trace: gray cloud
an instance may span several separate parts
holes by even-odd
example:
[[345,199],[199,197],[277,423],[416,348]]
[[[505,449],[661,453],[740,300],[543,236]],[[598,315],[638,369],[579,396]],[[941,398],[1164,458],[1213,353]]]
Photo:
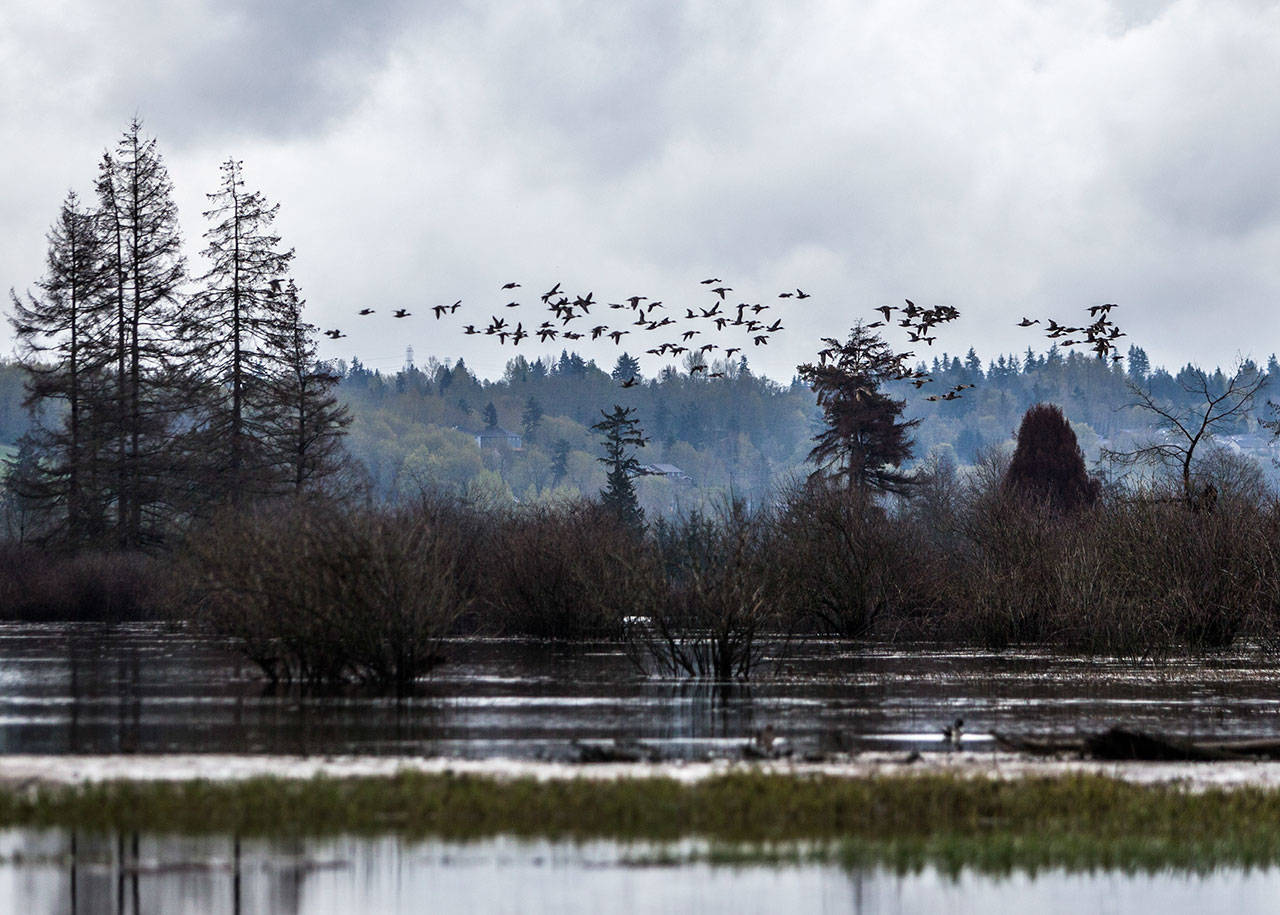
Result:
[[0,10],[0,47],[15,76],[0,89],[7,171],[21,177],[0,192],[0,283],[22,287],[38,275],[43,233],[69,183],[85,188],[95,158],[137,109],[160,136],[178,184],[187,235],[198,248],[198,212],[225,155],[244,157],[249,179],[283,204],[280,228],[298,251],[297,269],[317,322],[350,332],[342,351],[394,369],[410,342],[420,354],[459,355],[492,372],[509,356],[439,332],[438,326],[350,321],[359,304],[422,305],[463,296],[476,310],[491,306],[500,281],[564,281],[612,296],[639,290],[684,297],[707,270],[724,273],[747,294],[763,297],[800,283],[816,293],[770,346],[751,353],[753,362],[784,379],[820,335],[839,334],[878,303],[903,299],[953,302],[966,314],[945,345],[992,354],[1044,343],[1012,326],[1023,313],[1071,314],[1094,301],[1119,301],[1131,334],[1158,361],[1227,360],[1240,348],[1269,352],[1280,325],[1268,306],[1280,295],[1280,180],[1270,160],[1280,140],[1279,14],[1271,4],[1079,0],[1065,5],[1018,1],[999,7],[810,0],[799,4],[487,2],[426,7],[399,0],[370,3],[170,4],[134,0],[116,8],[70,3],[62,17],[33,4]]

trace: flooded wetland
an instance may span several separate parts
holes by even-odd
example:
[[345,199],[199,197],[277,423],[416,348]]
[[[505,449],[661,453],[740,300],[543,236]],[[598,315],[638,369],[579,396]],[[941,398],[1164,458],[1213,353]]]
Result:
[[965,749],[989,749],[991,731],[1025,734],[1093,733],[1115,724],[1166,734],[1264,738],[1280,733],[1280,668],[1245,652],[1143,664],[1051,653],[938,650],[926,645],[876,649],[830,642],[796,641],[779,646],[755,682],[720,686],[642,676],[619,645],[551,645],[519,640],[465,640],[449,646],[450,660],[404,699],[335,690],[272,689],[222,644],[152,624],[11,624],[0,626],[0,752],[11,754],[218,753],[313,755],[375,755],[574,760],[577,744],[636,740],[664,759],[738,758],[756,730],[770,725],[798,751],[941,749],[943,725],[962,717]]
[[[957,754],[942,738],[942,725],[964,718],[963,753],[995,753],[992,732],[1038,735],[1090,734],[1115,724],[1168,735],[1273,738],[1280,723],[1280,670],[1246,652],[1145,664],[1032,652],[943,651],[926,645],[872,648],[800,640],[776,646],[759,681],[716,687],[642,676],[619,645],[559,646],[512,640],[466,641],[451,645],[449,663],[401,700],[347,691],[272,690],[222,644],[158,625],[10,624],[0,628],[0,748],[6,756],[127,757],[141,761],[174,754],[400,759],[513,760],[513,765],[576,762],[588,747],[630,747],[676,767],[739,759],[758,731],[770,726],[799,759],[849,759],[859,754]],[[1041,862],[1023,849],[1003,858],[878,847],[870,854],[850,854],[838,843],[735,849],[694,836],[659,840],[554,834],[441,836],[373,832],[244,836],[212,828],[195,835],[49,824],[14,827],[0,834],[0,900],[6,910],[41,912],[401,912],[471,908],[482,911],[761,911],[779,906],[836,912],[1142,909],[1157,904],[1169,913],[1221,908],[1265,912],[1280,886],[1275,856],[1247,864],[1233,858],[1186,870],[1144,860]]]

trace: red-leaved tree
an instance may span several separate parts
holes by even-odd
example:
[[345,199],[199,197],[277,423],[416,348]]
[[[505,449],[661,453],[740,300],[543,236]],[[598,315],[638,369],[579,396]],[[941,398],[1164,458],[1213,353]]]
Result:
[[1088,476],[1083,455],[1074,433],[1060,408],[1056,405],[1041,403],[1030,408],[1024,416],[1017,434],[1017,446],[1004,479],[1004,490],[1026,497],[1044,499],[1057,511],[1067,513],[1095,502],[1100,492],[1100,482]]

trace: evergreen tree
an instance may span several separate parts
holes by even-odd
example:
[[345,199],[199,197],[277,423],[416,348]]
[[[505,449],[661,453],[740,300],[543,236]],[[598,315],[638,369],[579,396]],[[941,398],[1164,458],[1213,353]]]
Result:
[[[23,452],[33,456],[23,474],[15,474],[11,482],[29,504],[59,518],[52,535],[71,544],[90,542],[101,536],[104,506],[98,471],[102,439],[108,428],[109,404],[105,399],[102,344],[110,328],[103,293],[108,278],[103,262],[103,250],[94,215],[84,210],[74,192],[69,194],[49,235],[46,276],[37,284],[40,294],[22,299],[11,292],[13,313],[11,319],[18,338],[25,373],[26,405],[33,415],[33,427],[23,440]],[[59,401],[59,406],[50,408],[49,401]]]
[[618,358],[611,373],[611,378],[617,382],[624,382],[632,378],[638,378],[640,374],[640,364],[638,359],[624,352]]
[[302,320],[303,302],[291,280],[277,298],[276,313],[270,321],[271,334],[266,341],[272,352],[280,354],[268,378],[263,405],[262,441],[274,478],[287,492],[298,493],[330,485],[347,466],[342,441],[351,420],[348,409],[338,401],[335,390],[342,376],[333,369],[319,362],[316,354],[315,327]]
[[826,427],[817,437],[808,459],[817,466],[814,476],[829,474],[844,478],[847,488],[900,493],[906,491],[914,478],[896,469],[912,455],[913,443],[908,434],[920,421],[900,419],[906,402],[889,396],[880,389],[885,383],[905,376],[905,354],[896,354],[886,341],[860,323],[853,328],[846,343],[827,337],[819,363],[798,366],[799,376],[810,385],[823,412]]
[[97,183],[107,260],[115,282],[109,298],[116,317],[109,349],[116,372],[114,431],[115,444],[111,472],[115,478],[119,544],[134,547],[156,537],[177,506],[169,501],[175,495],[171,427],[181,405],[174,403],[171,371],[180,359],[173,334],[185,266],[171,182],[154,139],[144,139],[140,122],[135,119],[112,153],[104,155]]
[[1127,357],[1129,378],[1134,382],[1140,384],[1144,383],[1150,371],[1149,357],[1143,348],[1135,346],[1130,346]]
[[637,418],[633,418],[634,409],[615,405],[612,413],[601,411],[603,419],[590,427],[604,437],[605,456],[597,459],[608,468],[605,488],[601,494],[601,502],[627,526],[639,530],[644,525],[644,514],[639,505],[632,479],[642,473],[634,450],[647,444]]
[[269,204],[260,193],[246,191],[240,161],[231,158],[221,165],[222,181],[219,190],[207,195],[212,207],[203,214],[212,223],[204,235],[207,245],[203,252],[210,266],[184,313],[181,332],[193,358],[188,360],[207,417],[195,440],[195,452],[207,462],[213,484],[208,496],[238,498],[273,489],[266,423],[279,392],[268,380],[274,376],[290,378],[290,394],[299,371],[310,372],[311,366],[297,363],[308,354],[297,338],[299,327],[314,332],[300,321],[296,289],[290,302],[283,285],[294,252],[281,249],[281,238],[271,230],[280,206]]
[[530,396],[526,401],[521,420],[523,433],[527,438],[531,438],[539,426],[544,414],[542,407],[534,397]]
[[489,401],[484,408],[483,415],[486,429],[496,429],[499,424],[497,409],[493,401]]
[[558,487],[566,478],[568,471],[568,457],[570,449],[570,443],[564,439],[557,439],[552,446],[551,457],[552,489]]
[[1041,403],[1030,408],[1024,416],[1017,434],[1017,446],[1004,479],[1005,490],[1024,496],[1043,499],[1056,511],[1067,512],[1092,504],[1100,493],[1100,483],[1088,476],[1083,455],[1073,430],[1058,406]]

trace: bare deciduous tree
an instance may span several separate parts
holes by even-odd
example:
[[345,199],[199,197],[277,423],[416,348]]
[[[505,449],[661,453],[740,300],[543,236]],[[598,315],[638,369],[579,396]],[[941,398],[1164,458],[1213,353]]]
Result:
[[1103,449],[1102,456],[1124,466],[1149,465],[1165,467],[1178,473],[1182,484],[1182,497],[1188,507],[1195,510],[1212,506],[1217,493],[1209,485],[1199,489],[1193,483],[1193,467],[1197,449],[1216,434],[1222,433],[1249,413],[1257,396],[1267,382],[1268,376],[1251,363],[1240,362],[1230,377],[1217,384],[1212,376],[1197,368],[1179,374],[1179,384],[1196,401],[1193,406],[1181,407],[1157,400],[1150,390],[1131,382],[1129,386],[1136,399],[1131,405],[1152,415],[1165,438],[1128,450]]

